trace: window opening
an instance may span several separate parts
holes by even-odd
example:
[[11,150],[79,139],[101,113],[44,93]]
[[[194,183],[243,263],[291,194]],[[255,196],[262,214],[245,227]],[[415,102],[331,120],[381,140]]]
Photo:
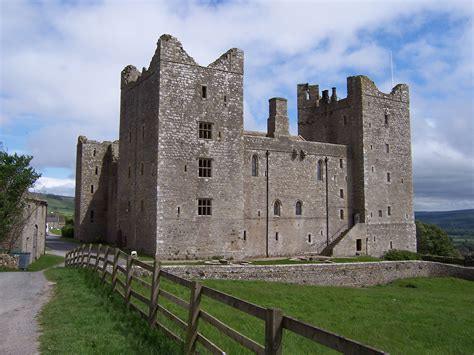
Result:
[[297,216],[301,216],[302,214],[302,205],[301,201],[297,201],[296,204],[295,209],[295,213]]
[[204,139],[212,139],[212,123],[206,122],[199,122],[199,138]]
[[387,182],[390,182],[391,181],[391,177],[389,171],[387,174]]
[[128,166],[128,177],[130,180],[131,176],[131,168],[132,167]]
[[389,153],[390,152],[390,148],[389,144],[387,144],[385,145],[386,149],[386,153]]
[[339,161],[339,165],[342,170],[343,167],[343,159],[340,159]]
[[96,149],[94,149],[93,152],[93,156],[96,156]]
[[141,163],[141,175],[144,175],[144,165],[145,164]]
[[387,215],[390,216],[391,214],[391,206],[388,206],[387,209]]
[[323,164],[322,160],[319,160],[317,164],[317,180],[323,180],[323,171],[322,173],[323,168]]
[[252,158],[252,166],[251,168],[252,176],[256,177],[257,175],[258,177],[258,157],[257,155],[253,155]]
[[342,189],[340,189],[340,198],[344,198],[344,190]]
[[96,165],[95,170],[95,175],[98,175],[98,168]]
[[340,211],[340,219],[343,220],[344,218],[344,211],[342,208]]
[[281,216],[281,202],[278,200],[277,199],[274,203],[274,216]]
[[305,94],[306,100],[310,100],[310,94],[309,90],[306,90]]
[[393,249],[393,243],[394,242],[390,241],[390,249]]
[[90,187],[91,193],[94,193],[94,185],[91,185],[91,189]]
[[140,205],[141,212],[145,211],[144,210],[144,202],[142,199]]
[[90,213],[90,222],[94,222],[94,210],[91,210]]
[[311,243],[311,234],[308,234],[308,242]]
[[177,207],[177,214],[179,218],[180,216],[180,207]]
[[199,177],[212,177],[212,159],[206,158],[199,158]]
[[145,135],[145,126],[143,123],[142,128],[142,139],[144,139]]
[[184,168],[184,172],[187,172],[187,166],[185,163]]
[[386,114],[384,116],[384,122],[385,126],[388,126],[389,122],[389,116],[390,115]]
[[356,251],[361,251],[362,249],[362,240],[360,239],[356,239]]
[[206,85],[202,85],[202,98],[207,98],[207,87]]
[[203,198],[205,199],[198,199],[198,215],[202,216],[211,215],[212,215],[212,200],[207,198]]
[[246,236],[247,238],[246,232],[244,229],[243,234],[243,240],[246,241]]
[[279,234],[277,231],[275,234],[275,240],[278,241],[279,239]]
[[378,216],[381,217],[382,217],[382,210],[379,210],[378,212]]
[[261,213],[261,212],[259,209],[257,212],[258,217],[260,217]]

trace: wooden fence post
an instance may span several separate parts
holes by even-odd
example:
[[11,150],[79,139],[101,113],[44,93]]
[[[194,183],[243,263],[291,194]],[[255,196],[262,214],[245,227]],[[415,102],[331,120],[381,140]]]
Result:
[[149,312],[148,322],[151,328],[154,328],[156,324],[155,324],[157,316],[157,311],[158,299],[160,279],[160,272],[161,266],[159,262],[155,259],[153,267],[152,285],[151,290]]
[[202,286],[199,282],[193,281],[191,287],[191,293],[189,305],[188,326],[186,337],[186,354],[194,354],[196,344],[198,323],[200,310],[201,294]]
[[75,248],[73,256],[73,265],[76,266],[77,266],[78,261],[79,251],[80,247],[79,246]]
[[265,355],[276,355],[282,353],[282,337],[283,333],[282,322],[283,316],[281,310],[277,309],[268,308],[266,311],[265,334]]
[[113,290],[114,292],[116,287],[117,273],[117,269],[119,258],[119,249],[115,247],[114,254],[113,268],[112,275],[112,284]]
[[130,308],[131,288],[132,280],[132,259],[131,255],[127,255],[126,268],[126,278],[125,299],[127,307],[128,308]]
[[96,259],[94,268],[94,272],[97,272],[98,267],[99,263],[100,254],[101,252],[102,244],[99,244],[96,255]]
[[109,255],[109,250],[110,250],[109,246],[106,246],[104,256],[103,266],[102,271],[101,279],[101,283],[103,283],[105,279],[107,272],[108,259]]
[[81,254],[81,269],[84,266],[85,262],[84,263],[85,255],[85,244],[82,245]]
[[89,268],[90,266],[90,262],[92,250],[92,245],[90,242],[89,244],[87,257],[87,261],[86,268]]

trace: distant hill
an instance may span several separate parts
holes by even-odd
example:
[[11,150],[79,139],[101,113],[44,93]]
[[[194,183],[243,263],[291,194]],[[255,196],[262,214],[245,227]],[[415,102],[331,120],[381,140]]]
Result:
[[74,201],[75,201],[74,197],[67,196],[63,196],[51,194],[46,194],[36,193],[37,196],[42,199],[47,200],[48,204],[48,212],[57,212],[69,217],[74,217]]
[[469,236],[474,238],[474,209],[468,209],[466,210],[445,211],[429,212],[415,212],[415,219],[425,223],[435,224],[447,232],[448,235],[453,236]]

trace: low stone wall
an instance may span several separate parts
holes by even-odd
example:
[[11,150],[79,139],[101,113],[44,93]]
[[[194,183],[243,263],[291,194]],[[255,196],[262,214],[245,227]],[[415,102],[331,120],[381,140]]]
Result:
[[474,281],[474,268],[470,268],[433,262],[421,261],[384,261],[382,262],[328,264],[275,265],[262,266],[250,265],[226,265],[180,266],[162,266],[165,270],[180,277],[195,279],[220,279],[243,280],[256,280],[315,285],[362,287],[371,286],[388,283],[397,279],[413,277],[438,277],[449,276]]
[[0,267],[5,267],[17,269],[19,264],[19,258],[18,256],[14,256],[7,254],[0,254]]

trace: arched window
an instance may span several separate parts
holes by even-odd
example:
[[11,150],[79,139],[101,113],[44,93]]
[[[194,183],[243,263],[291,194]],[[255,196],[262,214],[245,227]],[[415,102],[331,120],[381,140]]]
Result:
[[297,201],[295,207],[295,213],[297,216],[301,216],[302,214],[302,205],[301,201]]
[[317,180],[323,181],[321,180],[323,180],[323,161],[321,160],[319,160],[317,164]]
[[258,157],[257,155],[253,155],[252,158],[252,166],[251,168],[252,172],[252,176],[258,176]]
[[278,200],[277,199],[274,203],[274,215],[276,216],[280,216],[281,214],[281,202]]

